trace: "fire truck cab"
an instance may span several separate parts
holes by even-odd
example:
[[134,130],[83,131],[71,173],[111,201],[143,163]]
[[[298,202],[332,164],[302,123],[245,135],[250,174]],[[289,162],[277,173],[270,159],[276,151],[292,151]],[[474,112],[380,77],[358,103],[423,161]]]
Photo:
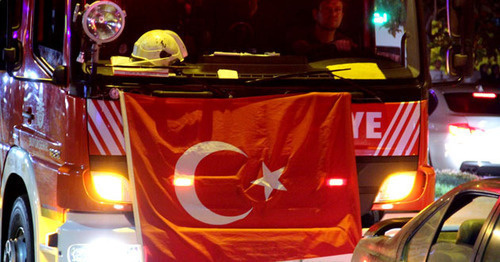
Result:
[[[434,196],[434,172],[427,162],[427,92],[430,82],[422,17],[422,2],[417,0],[394,1],[362,0],[351,1],[329,0],[320,1],[188,0],[166,1],[0,0],[0,49],[2,53],[0,68],[0,90],[1,250],[4,261],[121,261],[162,260],[154,250],[164,250],[167,260],[183,260],[182,256],[172,251],[175,247],[160,237],[142,241],[138,236],[149,229],[137,227],[138,211],[134,206],[140,186],[131,184],[129,174],[134,169],[129,152],[127,123],[124,119],[123,93],[169,99],[231,100],[317,93],[346,93],[350,95],[352,138],[357,170],[355,190],[346,191],[345,196],[355,192],[357,201],[325,206],[325,203],[289,204],[286,210],[313,210],[318,213],[345,205],[358,209],[366,225],[375,222],[381,210],[419,211],[432,201]],[[316,22],[333,16],[336,21],[327,31],[336,30],[336,36],[326,42],[318,38]],[[319,199],[330,196],[322,188],[346,184],[345,180],[339,179],[315,185],[311,198]],[[352,221],[355,226],[340,242],[353,248],[360,236],[360,216]],[[321,252],[304,255],[297,250],[280,257],[246,257],[242,259],[281,260],[327,255]],[[315,226],[292,222],[280,221],[278,228],[304,232]],[[205,260],[234,259],[226,249],[215,253],[200,251]],[[184,219],[171,228],[194,230],[204,227]],[[273,228],[271,224],[261,224],[256,217],[249,225],[241,224],[249,233],[253,227]],[[211,224],[208,229],[237,230],[228,222],[222,226]],[[284,192],[289,185],[280,180],[272,192]],[[318,227],[331,226],[318,216]],[[349,253],[349,247],[341,250],[330,254]],[[172,192],[173,206],[180,207]],[[321,175],[311,172],[310,177],[315,178]],[[214,202],[214,209],[224,209]],[[321,241],[319,234],[311,238]],[[257,250],[265,245],[254,244]]]

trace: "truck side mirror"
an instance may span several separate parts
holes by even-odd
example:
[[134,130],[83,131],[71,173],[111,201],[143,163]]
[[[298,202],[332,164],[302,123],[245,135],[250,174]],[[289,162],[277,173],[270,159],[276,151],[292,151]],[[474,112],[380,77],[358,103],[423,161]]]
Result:
[[14,48],[4,48],[3,51],[3,56],[6,63],[11,64],[15,62],[16,60],[16,49]]
[[372,237],[383,236],[389,231],[395,229],[399,229],[403,227],[406,223],[412,219],[411,217],[401,217],[399,218],[394,218],[381,221],[377,223],[370,227],[368,231],[364,234],[364,237]]
[[447,70],[450,75],[457,75],[461,77],[471,75],[473,71],[473,66],[474,58],[473,54],[474,36],[474,28],[475,24],[474,17],[474,4],[473,0],[447,0],[448,30],[451,38],[452,44],[447,53]]
[[16,69],[20,67],[22,60],[22,47],[21,43],[17,40],[14,40],[14,45],[10,46],[12,47],[7,47],[2,50],[3,52],[3,57],[6,64],[6,67],[8,71],[16,70]]

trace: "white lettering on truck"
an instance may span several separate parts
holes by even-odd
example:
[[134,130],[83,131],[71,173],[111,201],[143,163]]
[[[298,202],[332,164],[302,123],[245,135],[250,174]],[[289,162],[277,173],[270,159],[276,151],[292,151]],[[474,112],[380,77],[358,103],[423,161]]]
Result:
[[[377,139],[381,138],[382,133],[376,130],[381,128],[381,123],[380,119],[382,118],[382,113],[380,112],[356,112],[352,114],[353,129],[354,137],[355,139],[359,138],[359,131],[362,121],[365,120],[366,122],[366,139]],[[366,117],[364,117],[365,113],[366,113]]]

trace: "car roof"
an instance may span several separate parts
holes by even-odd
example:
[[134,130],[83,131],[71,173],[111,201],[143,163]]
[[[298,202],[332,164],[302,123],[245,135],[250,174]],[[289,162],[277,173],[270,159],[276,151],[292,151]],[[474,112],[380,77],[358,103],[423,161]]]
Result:
[[469,191],[486,192],[493,193],[499,195],[500,195],[500,178],[485,178],[487,179],[483,179],[471,181],[463,184],[450,191],[450,193],[454,195],[460,193],[460,192]]

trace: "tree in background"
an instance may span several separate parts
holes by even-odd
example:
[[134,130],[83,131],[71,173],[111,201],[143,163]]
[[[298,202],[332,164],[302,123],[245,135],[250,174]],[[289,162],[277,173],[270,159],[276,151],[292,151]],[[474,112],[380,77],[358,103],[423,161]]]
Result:
[[[484,64],[491,66],[500,64],[500,2],[497,0],[477,0],[476,4],[475,21],[476,19],[475,32],[474,52],[475,60],[474,65],[476,70],[479,70],[480,66]],[[427,24],[426,25],[428,36],[428,45],[430,49],[430,59],[432,65],[438,59],[444,61],[448,47],[451,44],[448,36],[446,10],[446,0],[424,0],[424,6],[429,8],[425,11]]]
[[[480,66],[484,64],[491,66],[500,64],[500,1],[496,0],[477,0],[477,9],[475,13],[476,24],[475,28],[476,34],[474,46],[475,63],[474,64],[476,70],[479,70]],[[423,0],[426,25],[431,68],[433,71],[435,60],[446,61],[446,52],[451,43],[448,33],[447,26],[446,0]],[[384,26],[394,35],[398,32],[400,24],[405,23],[405,15],[399,11],[403,0],[376,0],[376,7],[386,11],[389,15],[388,21]]]

